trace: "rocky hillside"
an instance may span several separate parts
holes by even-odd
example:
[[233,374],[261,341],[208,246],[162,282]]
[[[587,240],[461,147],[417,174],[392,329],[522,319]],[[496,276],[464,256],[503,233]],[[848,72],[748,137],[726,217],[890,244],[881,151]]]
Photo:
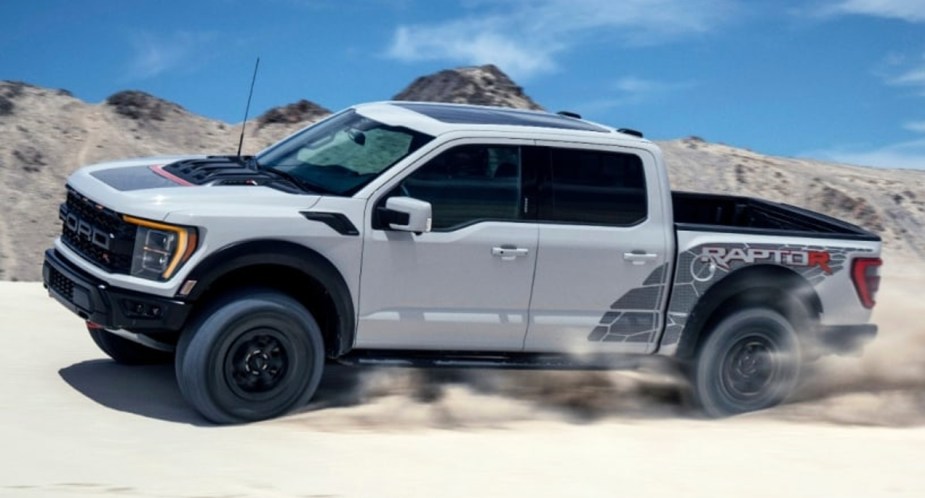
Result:
[[[66,177],[79,166],[119,158],[167,154],[202,153],[233,153],[237,146],[241,125],[232,125],[193,114],[178,105],[139,91],[118,92],[99,104],[90,104],[77,99],[65,91],[42,88],[19,82],[0,82],[0,280],[36,280],[40,278],[42,251],[60,231],[56,208],[63,198],[63,188]],[[255,152],[330,112],[306,100],[291,105],[269,110],[248,125],[245,153]]]
[[[0,82],[0,280],[39,280],[43,251],[60,230],[57,212],[67,175],[79,166],[112,159],[148,155],[188,153],[231,153],[236,149],[240,127],[190,113],[181,106],[138,91],[118,92],[97,105],[83,102],[63,90],[46,89],[18,82]],[[891,253],[925,258],[925,172],[870,169],[761,155],[750,151],[690,138],[662,143],[674,189],[760,196],[810,208],[857,223],[882,234]],[[535,109],[541,108],[494,65],[448,70],[420,78],[393,98],[398,99],[486,104]],[[328,109],[305,100],[267,111],[249,123],[244,153],[252,153],[329,113]]]
[[541,110],[542,108],[524,93],[523,89],[517,85],[504,73],[494,65],[475,66],[446,70],[418,78],[404,90],[394,96],[392,100],[462,103]]
[[747,150],[708,142],[693,137],[685,139],[659,143],[665,156],[673,189],[760,197],[799,206],[827,214],[860,225],[881,235],[891,255],[925,259],[925,171],[880,169],[763,155]]

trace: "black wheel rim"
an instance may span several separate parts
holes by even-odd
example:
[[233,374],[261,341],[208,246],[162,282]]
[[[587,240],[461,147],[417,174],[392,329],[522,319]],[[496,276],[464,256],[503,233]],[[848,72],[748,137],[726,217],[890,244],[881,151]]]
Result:
[[270,395],[285,385],[285,380],[290,369],[289,342],[284,334],[278,330],[269,328],[258,328],[244,333],[234,341],[228,351],[225,362],[225,373],[228,384],[236,394],[245,398],[255,399]]
[[751,401],[766,396],[772,388],[779,369],[778,361],[775,357],[777,350],[773,342],[766,337],[759,335],[751,335],[743,338],[736,342],[729,350],[723,362],[722,369],[722,379],[723,387],[731,397],[741,401]]

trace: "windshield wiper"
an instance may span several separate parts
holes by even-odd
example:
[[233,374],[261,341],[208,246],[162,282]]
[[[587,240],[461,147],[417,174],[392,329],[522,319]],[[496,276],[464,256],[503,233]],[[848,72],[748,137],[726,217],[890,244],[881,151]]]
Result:
[[332,194],[336,193],[322,186],[315,184],[293,174],[288,172],[271,167],[266,167],[261,169],[261,171],[265,171],[283,178],[305,191],[327,194]]

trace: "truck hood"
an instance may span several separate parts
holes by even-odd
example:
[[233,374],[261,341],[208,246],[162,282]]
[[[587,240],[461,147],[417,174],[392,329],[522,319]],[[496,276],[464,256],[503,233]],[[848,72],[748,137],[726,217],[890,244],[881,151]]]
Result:
[[68,185],[95,202],[119,212],[152,219],[165,219],[170,212],[206,209],[218,205],[251,205],[255,207],[290,206],[306,209],[319,201],[319,196],[305,193],[283,179],[270,174],[247,167],[242,159],[231,156],[159,156],[109,162],[82,168],[68,178]]

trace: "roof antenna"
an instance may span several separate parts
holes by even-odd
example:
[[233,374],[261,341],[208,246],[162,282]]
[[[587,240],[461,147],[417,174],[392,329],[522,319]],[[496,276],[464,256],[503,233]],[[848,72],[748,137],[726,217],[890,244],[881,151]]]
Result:
[[237,157],[240,158],[242,149],[247,119],[255,82],[260,60],[259,55],[256,60],[248,97],[243,122],[237,152]]

